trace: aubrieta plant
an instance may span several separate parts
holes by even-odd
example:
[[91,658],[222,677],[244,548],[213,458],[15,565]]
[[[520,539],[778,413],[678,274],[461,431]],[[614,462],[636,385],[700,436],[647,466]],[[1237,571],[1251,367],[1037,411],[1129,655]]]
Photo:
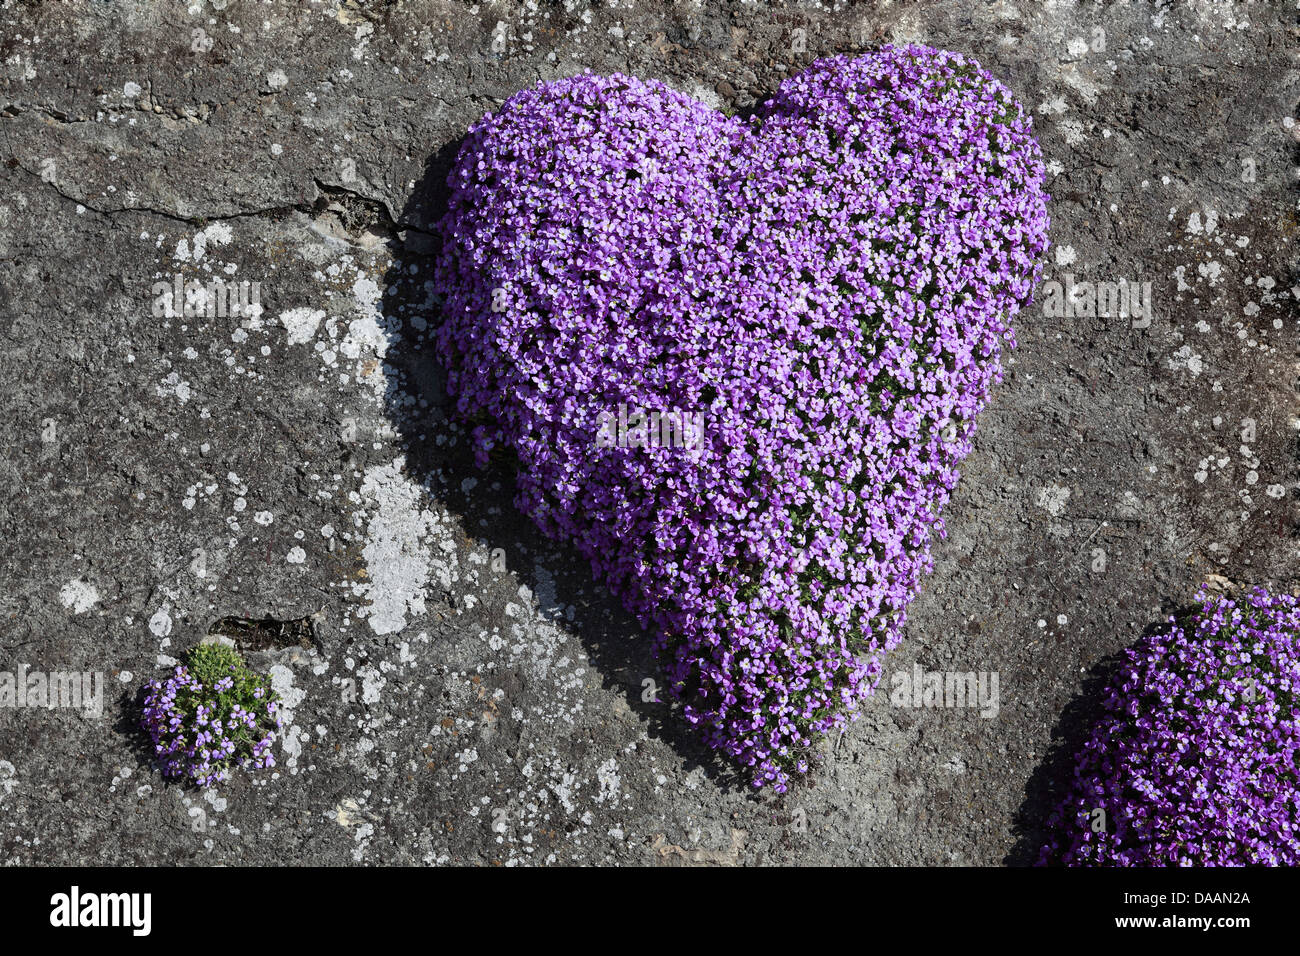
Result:
[[[793,774],[807,771],[814,738],[844,724],[880,680],[883,654],[897,643],[945,505],[1006,348],[1014,344],[1010,322],[1036,285],[1048,230],[1041,157],[1026,110],[971,58],[909,45],[867,56],[825,58],[786,82],[752,119],[728,117],[662,84],[623,76],[574,76],[516,94],[470,129],[452,172],[437,279],[445,313],[436,341],[460,415],[471,422],[479,464],[500,451],[519,466],[517,505],[550,536],[570,541],[655,638],[671,689],[710,744],[737,758],[757,784],[785,790]],[[688,451],[669,442],[601,442],[605,426],[623,408],[655,415],[677,411],[703,422],[703,439]]]
[[267,768],[276,765],[271,750],[276,732],[281,728],[280,701],[267,676],[251,673],[237,649],[219,644],[202,644],[189,652],[185,663],[178,665],[169,678],[147,682],[142,724],[149,733],[165,776],[179,777],[205,788],[229,779],[233,767]]
[[1273,596],[1260,587],[1242,599],[1199,594],[1200,608],[1186,620],[1171,618],[1166,626],[1129,649],[1104,699],[1104,713],[1077,757],[1068,793],[1050,821],[1051,839],[1041,850],[1040,864],[1123,866],[1300,865],[1300,718],[1296,695],[1300,680],[1300,600],[1286,593]]

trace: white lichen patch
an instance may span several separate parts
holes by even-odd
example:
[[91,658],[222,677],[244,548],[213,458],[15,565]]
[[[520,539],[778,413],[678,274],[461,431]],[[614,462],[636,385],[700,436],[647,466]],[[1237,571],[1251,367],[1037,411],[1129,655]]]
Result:
[[94,585],[79,578],[66,583],[60,590],[60,600],[64,607],[70,609],[77,615],[84,613],[92,608],[100,599],[99,592]]
[[288,333],[287,342],[291,345],[307,343],[313,339],[321,322],[326,316],[325,310],[304,308],[294,308],[281,313],[278,320]]
[[165,606],[158,609],[149,620],[148,625],[150,631],[158,638],[165,639],[172,632],[173,622],[168,608]]
[[404,472],[405,459],[400,457],[388,465],[372,467],[365,472],[359,497],[368,517],[362,554],[366,564],[367,580],[351,585],[355,594],[368,600],[368,606],[360,611],[376,634],[396,633],[406,626],[408,616],[425,613],[428,583],[435,575],[445,588],[451,585],[451,570],[445,550],[435,550],[431,541],[440,524],[436,515],[425,506],[426,493],[423,487],[410,479]]
[[1204,363],[1202,357],[1198,354],[1188,345],[1184,345],[1173,354],[1168,363],[1169,368],[1175,371],[1187,371],[1194,377],[1199,376],[1204,370]]
[[160,397],[174,397],[182,404],[187,403],[193,396],[192,388],[189,383],[181,379],[179,373],[171,371],[156,388],[156,394]]
[[1071,493],[1069,488],[1053,484],[1040,490],[1034,504],[1047,511],[1053,518],[1059,517],[1063,511]]

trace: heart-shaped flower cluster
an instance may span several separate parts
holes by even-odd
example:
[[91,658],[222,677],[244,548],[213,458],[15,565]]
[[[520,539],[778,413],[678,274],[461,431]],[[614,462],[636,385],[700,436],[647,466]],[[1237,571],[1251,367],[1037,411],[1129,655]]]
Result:
[[785,789],[791,771],[805,771],[814,736],[842,725],[880,678],[882,654],[896,644],[957,471],[1012,335],[1009,322],[1035,286],[1048,228],[1042,164],[1029,117],[1002,85],[962,55],[912,46],[820,61],[790,80],[750,119],[727,117],[657,82],[583,74],[519,93],[470,129],[452,173],[438,278],[445,309],[437,341],[459,412],[471,420],[480,463],[500,449],[518,459],[518,505],[550,536],[571,541],[656,638],[671,687],[708,740],[750,767],[755,783]]
[[1077,757],[1067,795],[1048,823],[1053,835],[1041,851],[1040,864],[1124,866],[1300,865],[1300,715],[1296,696],[1300,686],[1300,599],[1258,588],[1243,600],[1198,595],[1201,606],[1188,620],[1170,619],[1168,625],[1126,651],[1122,665],[1104,694],[1104,713]]

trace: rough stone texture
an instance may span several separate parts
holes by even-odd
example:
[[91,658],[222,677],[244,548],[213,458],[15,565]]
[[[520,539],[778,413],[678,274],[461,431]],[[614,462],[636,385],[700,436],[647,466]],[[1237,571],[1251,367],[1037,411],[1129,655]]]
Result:
[[[1201,581],[1300,586],[1297,210],[1297,8],[1287,2],[878,2],[839,9],[635,0],[616,3],[303,2],[8,2],[0,2],[0,445],[0,671],[102,671],[108,686],[102,717],[70,709],[0,708],[0,861],[8,863],[755,863],[993,864],[1026,861],[1067,740],[1087,715],[1089,689],[1114,653],[1191,596]],[[826,750],[825,768],[783,798],[757,795],[703,751],[646,682],[657,678],[644,636],[573,556],[541,539],[512,509],[510,475],[475,472],[423,344],[442,180],[465,126],[519,88],[588,68],[657,77],[716,106],[744,109],[817,55],[913,40],[973,53],[1032,109],[1048,161],[1054,236],[1046,280],[1152,282],[1153,319],[1048,316],[1037,304],[1018,319],[1019,347],[984,419],[907,634],[864,718]],[[314,643],[252,651],[293,707],[279,769],[202,794],[162,781],[135,731],[138,685],[227,617],[314,620]],[[998,672],[1000,712],[890,706],[890,679],[917,664],[927,670]],[[261,316],[157,316],[156,301],[174,277],[258,281]]]

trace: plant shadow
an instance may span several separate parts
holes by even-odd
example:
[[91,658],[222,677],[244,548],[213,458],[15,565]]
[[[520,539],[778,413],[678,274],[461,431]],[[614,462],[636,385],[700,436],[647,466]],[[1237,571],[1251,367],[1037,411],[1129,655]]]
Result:
[[[1072,782],[1075,757],[1083,747],[1104,711],[1103,696],[1123,665],[1126,647],[1104,657],[1091,667],[1076,696],[1066,705],[1053,729],[1050,748],[1026,784],[1022,803],[1015,817],[1012,828],[1017,840],[1002,861],[1007,866],[1036,866],[1042,849],[1048,840],[1051,815],[1068,791]],[[1138,643],[1159,634],[1170,626],[1166,620],[1146,626]],[[1198,609],[1194,606],[1184,606],[1174,611],[1173,615],[1183,622]]]
[[442,247],[437,225],[448,208],[447,178],[464,138],[449,143],[430,156],[413,194],[390,230],[393,262],[384,278],[384,312],[387,328],[385,412],[405,456],[408,474],[456,518],[464,532],[495,554],[504,554],[504,566],[539,599],[541,615],[577,635],[604,689],[622,695],[650,737],[668,744],[683,761],[685,772],[700,769],[720,787],[731,792],[752,791],[738,766],[704,744],[668,696],[652,647],[652,638],[593,575],[590,565],[570,545],[548,539],[515,506],[515,473],[503,463],[480,468],[474,463],[468,429],[457,421],[446,389],[447,375],[433,349],[432,336],[441,319],[433,268]]

